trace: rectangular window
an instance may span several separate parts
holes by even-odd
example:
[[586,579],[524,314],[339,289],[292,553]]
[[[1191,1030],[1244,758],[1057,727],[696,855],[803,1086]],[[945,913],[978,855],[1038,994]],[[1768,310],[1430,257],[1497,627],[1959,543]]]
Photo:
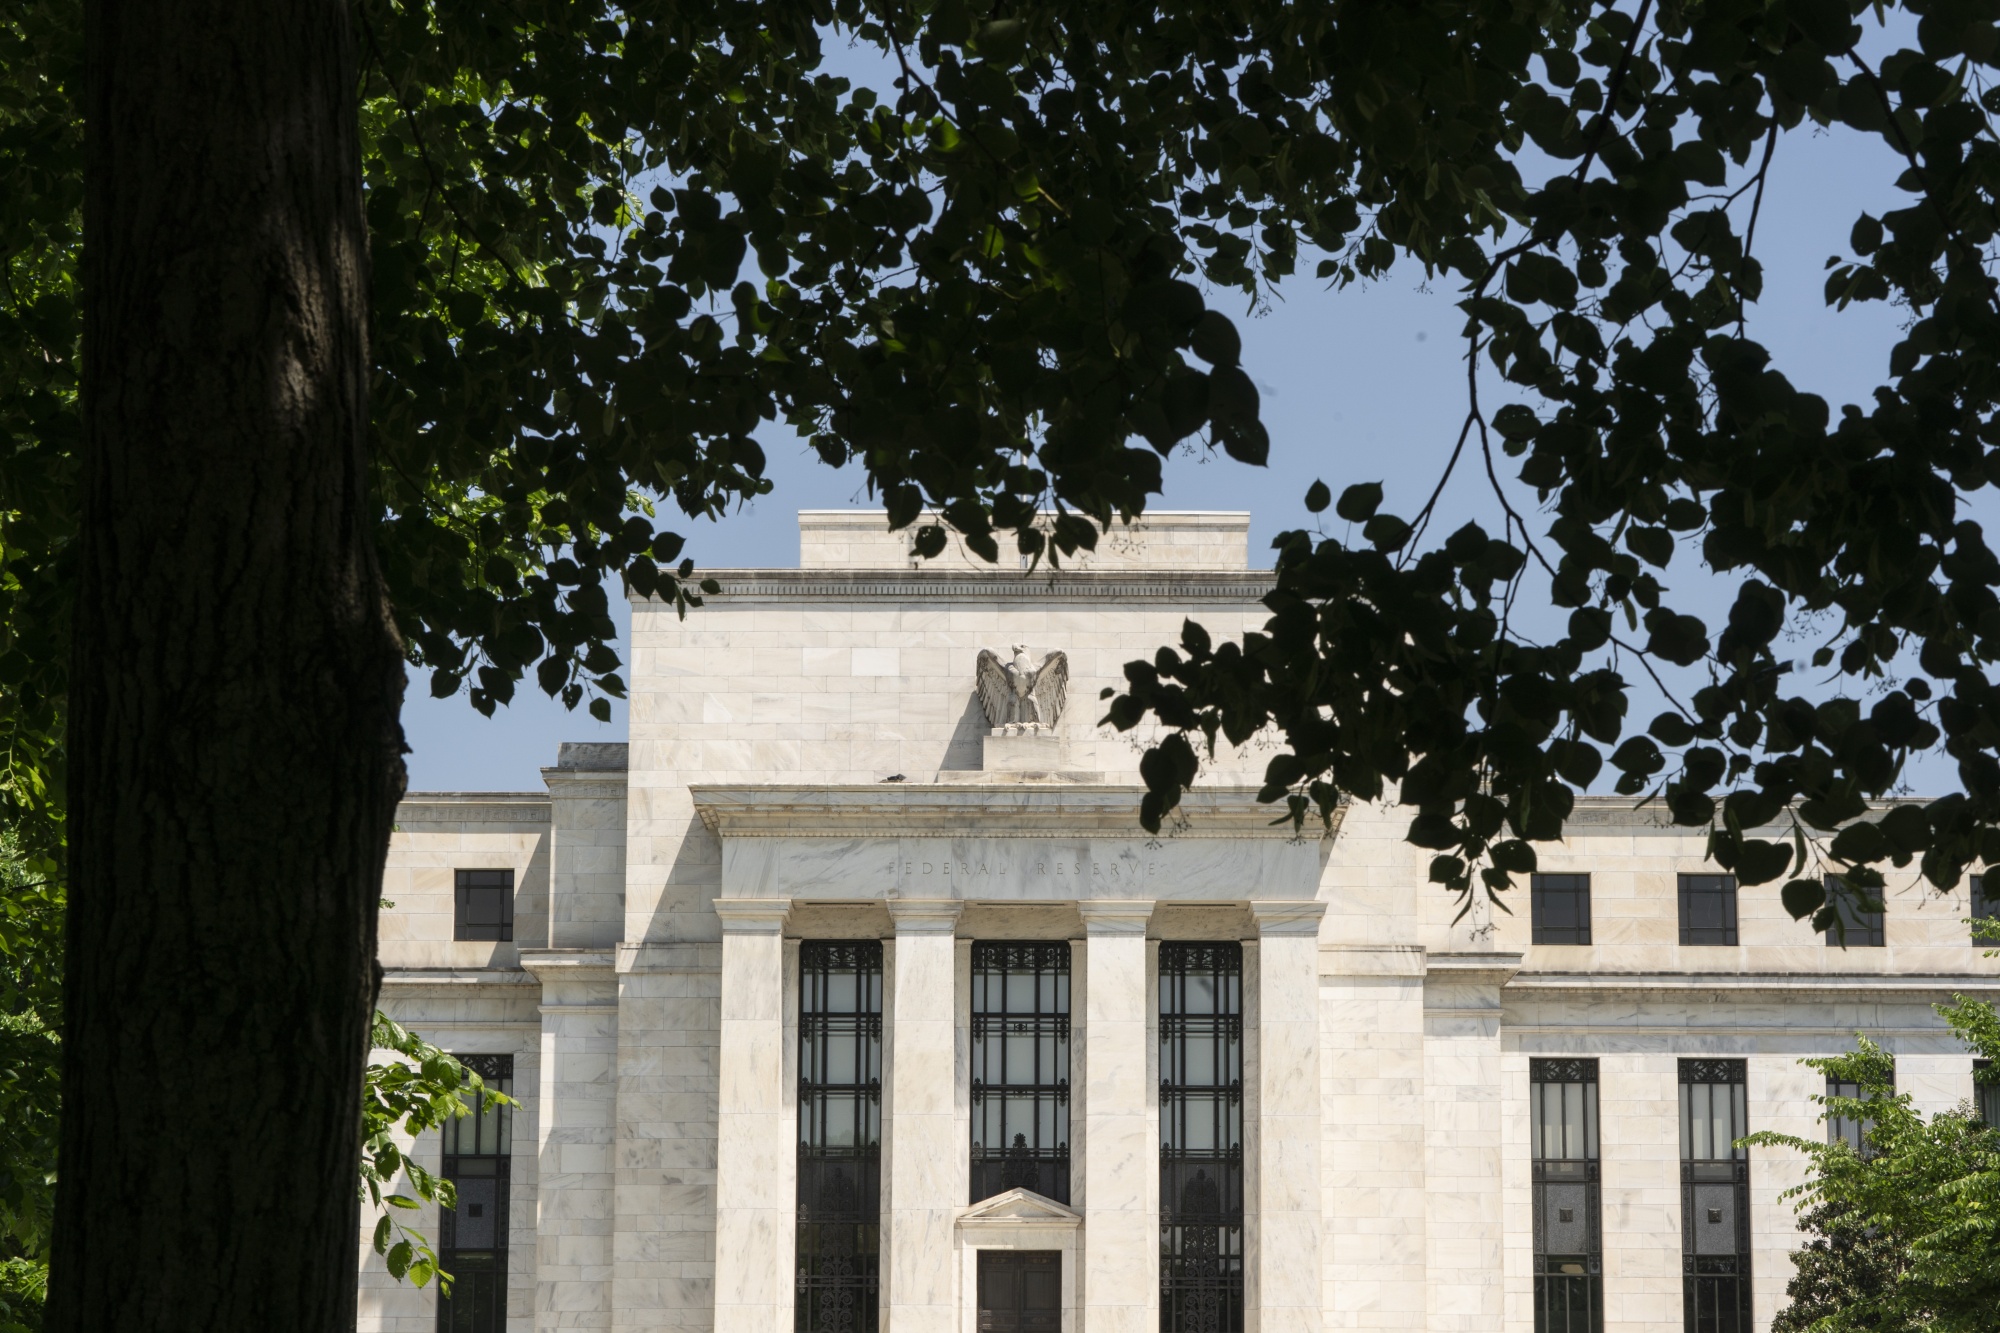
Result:
[[1534,1229],[1536,1333],[1599,1333],[1603,1326],[1601,1277],[1602,1261],[1598,1136],[1598,1062],[1594,1059],[1534,1059],[1530,1061],[1530,1093]]
[[1161,1297],[1161,1333],[1242,1333],[1244,1326],[1244,1225],[1242,1079],[1242,952],[1238,943],[1162,943],[1159,954]]
[[1586,945],[1591,944],[1590,878],[1589,874],[1535,874],[1531,879],[1532,943],[1539,944]]
[[510,869],[458,869],[456,873],[454,939],[461,941],[511,941],[513,937],[514,913],[514,872]]
[[873,1333],[878,1324],[880,1229],[880,1129],[883,953],[881,943],[808,941],[801,945],[799,1144],[797,1160],[795,1326],[799,1333]]
[[[511,1145],[511,1110],[481,1097],[467,1099],[470,1114],[446,1121],[442,1128],[443,1154],[442,1175],[455,1184],[458,1208],[441,1213],[439,1256],[443,1269],[454,1276],[452,1291],[438,1300],[438,1327],[441,1333],[502,1333],[506,1326],[506,1285]],[[512,1055],[456,1055],[457,1059],[493,1090],[509,1095],[514,1088]]]
[[1974,1061],[1974,1104],[1980,1120],[1989,1127],[2000,1128],[2000,1069],[1995,1069],[1992,1061],[1982,1059]]
[[1746,1061],[1739,1059],[1683,1059],[1679,1061],[1680,1131],[1683,1224],[1684,1333],[1752,1333],[1750,1260],[1749,1165],[1747,1151],[1733,1144],[1747,1133]]
[[[1828,1116],[1827,1122],[1828,1143],[1844,1142],[1859,1155],[1865,1158],[1873,1157],[1875,1150],[1868,1137],[1876,1122],[1868,1116],[1857,1121],[1844,1116]],[[1827,1077],[1825,1095],[1859,1100],[1864,1097],[1864,1090],[1857,1082]]]
[[1989,898],[1985,891],[1984,876],[1974,875],[1970,879],[1971,915],[1974,923],[1971,941],[1976,945],[2000,944],[2000,935],[1983,934],[1976,923],[1983,922],[2000,922],[2000,897]]
[[1884,915],[1878,894],[1870,893],[1877,898],[1877,904],[1873,909],[1860,906],[1849,897],[1837,892],[1838,878],[1829,876],[1824,881],[1828,900],[1835,904],[1837,919],[1824,933],[1825,943],[1830,947],[1886,947]]
[[1024,1188],[1064,1204],[1070,1203],[1069,1101],[1070,1049],[1070,946],[1066,943],[983,943],[974,943],[972,954],[971,1202],[975,1203],[1013,1188]]
[[1680,874],[1679,879],[1679,942],[1683,945],[1708,946],[1736,946],[1738,942],[1737,883],[1733,875],[1706,875]]

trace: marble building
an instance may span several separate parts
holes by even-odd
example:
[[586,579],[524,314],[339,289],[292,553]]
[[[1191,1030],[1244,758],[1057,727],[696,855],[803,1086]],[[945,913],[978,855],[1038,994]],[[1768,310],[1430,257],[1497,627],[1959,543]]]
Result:
[[1797,1063],[1867,1033],[1896,1053],[1898,1085],[1931,1110],[1973,1098],[1972,1064],[1930,1008],[1953,993],[2000,993],[2000,967],[1970,942],[1968,896],[1892,881],[1884,914],[1833,944],[1785,915],[1774,886],[1738,887],[1703,858],[1703,837],[1620,800],[1589,799],[1507,910],[1456,915],[1394,809],[1352,806],[1331,834],[1296,837],[1253,800],[1265,752],[1221,754],[1172,828],[1150,838],[1136,824],[1138,741],[1098,727],[1101,690],[1196,618],[1218,637],[1258,625],[1269,575],[1250,566],[1247,514],[1154,513],[1060,576],[988,567],[955,550],[921,563],[875,513],[802,513],[800,568],[716,571],[723,592],[684,619],[646,600],[633,605],[630,745],[564,745],[536,792],[413,792],[400,810],[385,890],[383,1008],[511,1088],[520,1110],[471,1118],[416,1150],[460,1182],[458,1215],[422,1218],[460,1280],[451,1299],[393,1282],[362,1243],[362,1330],[712,1330],[716,1333],[1315,1333],[1352,1329],[1477,1333],[1766,1329],[1789,1278],[1798,1159],[1729,1145],[1753,1129],[1816,1134],[1821,1077]]

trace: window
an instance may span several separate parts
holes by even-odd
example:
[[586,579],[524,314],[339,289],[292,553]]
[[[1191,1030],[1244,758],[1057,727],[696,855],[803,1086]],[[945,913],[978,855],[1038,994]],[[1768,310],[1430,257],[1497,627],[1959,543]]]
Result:
[[510,869],[461,869],[456,871],[455,922],[454,939],[461,941],[511,941],[513,937],[514,872]]
[[1598,1138],[1598,1062],[1593,1059],[1531,1059],[1530,1090],[1535,1270],[1535,1333],[1599,1333],[1603,1326],[1601,1278],[1602,1260]]
[[1236,943],[1165,943],[1159,953],[1161,1288],[1161,1333],[1242,1333],[1244,1322],[1242,1075],[1242,956]]
[[972,958],[971,1203],[1020,1186],[1066,1205],[1070,1200],[1069,1106],[1070,1042],[1070,946],[1059,943],[975,943]]
[[2000,1128],[2000,1070],[1996,1070],[1991,1060],[1974,1060],[1974,1102],[1979,1119],[1989,1127]]
[[1708,946],[1734,946],[1738,945],[1737,898],[1737,882],[1732,875],[1701,875],[1681,874],[1679,880],[1680,944],[1685,945]]
[[1836,921],[1825,930],[1825,942],[1830,947],[1885,947],[1884,912],[1878,898],[1873,908],[1863,907],[1850,896],[1854,891],[1840,892],[1840,883],[1836,877],[1829,876],[1823,881],[1828,899],[1836,908]]
[[806,942],[801,945],[799,1142],[797,1167],[795,1328],[801,1333],[870,1333],[877,1328],[880,1206],[880,1116],[882,1032],[882,948],[879,942]]
[[1589,874],[1535,874],[1531,879],[1532,942],[1538,944],[1587,945],[1591,944],[1590,879]]
[[1988,935],[1981,933],[1978,922],[1994,922],[2000,925],[2000,897],[1990,898],[1985,893],[1984,879],[1982,875],[1969,876],[1973,926],[1972,931],[1973,944],[2000,944],[2000,934]]
[[1747,1151],[1733,1144],[1747,1133],[1746,1064],[1742,1059],[1684,1059],[1679,1062],[1680,1131],[1683,1229],[1684,1323],[1685,1333],[1751,1333],[1750,1237]]
[[[1846,1142],[1850,1148],[1865,1159],[1874,1156],[1875,1150],[1867,1136],[1875,1126],[1875,1121],[1867,1116],[1858,1121],[1843,1116],[1831,1115],[1827,1117],[1828,1143]],[[1866,1095],[1860,1083],[1828,1077],[1826,1081],[1826,1096],[1861,1100]]]
[[[451,1294],[438,1297],[438,1327],[442,1333],[502,1333],[506,1326],[506,1263],[508,1243],[511,1130],[511,1111],[482,1097],[469,1102],[470,1114],[446,1121],[442,1129],[443,1149],[442,1175],[455,1184],[458,1208],[441,1212],[439,1258],[444,1269],[455,1277]],[[494,1090],[509,1095],[513,1089],[513,1057],[509,1055],[457,1055],[457,1059]]]

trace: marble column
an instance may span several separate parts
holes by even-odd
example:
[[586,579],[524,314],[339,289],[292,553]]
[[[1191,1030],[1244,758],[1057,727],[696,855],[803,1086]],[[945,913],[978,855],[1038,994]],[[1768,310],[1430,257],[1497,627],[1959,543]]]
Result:
[[1252,902],[1248,905],[1257,929],[1254,1024],[1256,1046],[1248,1150],[1254,1155],[1253,1196],[1247,1202],[1246,1295],[1251,1304],[1251,1327],[1258,1333],[1318,1333],[1322,1324],[1322,1135],[1319,1013],[1319,925],[1325,909],[1321,902]]
[[888,1155],[885,1248],[888,1333],[957,1333],[952,1234],[957,1211],[966,1204],[968,1149],[956,1111],[956,965],[954,932],[961,904],[953,900],[904,899],[887,902],[895,930],[886,1057],[885,1149]]
[[1152,902],[1080,902],[1085,929],[1083,1067],[1081,1082],[1081,1202],[1084,1215],[1080,1333],[1153,1333],[1158,1324],[1158,1140],[1155,1090],[1149,1062],[1148,1019],[1155,1002],[1148,980],[1146,931]]
[[540,1088],[537,1103],[536,1297],[533,1328],[610,1329],[612,1321],[614,1186],[613,1158],[616,1123],[617,998],[613,956],[608,950],[522,950],[521,963],[541,984]]
[[720,1046],[716,1180],[715,1333],[787,1333],[792,1323],[792,1265],[795,1207],[795,1108],[789,1104],[784,1073],[784,986],[782,928],[790,900],[717,899],[715,905],[723,930],[720,988]]

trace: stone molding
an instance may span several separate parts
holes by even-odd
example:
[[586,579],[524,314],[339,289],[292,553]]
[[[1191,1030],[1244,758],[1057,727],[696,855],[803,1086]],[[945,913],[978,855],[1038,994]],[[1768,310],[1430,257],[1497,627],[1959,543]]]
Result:
[[897,936],[918,935],[949,935],[954,933],[963,904],[957,900],[929,898],[923,899],[889,898],[885,902]]
[[1289,935],[1317,936],[1327,905],[1318,901],[1250,900],[1247,906],[1260,936]]
[[976,1236],[991,1231],[1024,1229],[1060,1231],[1074,1231],[1082,1225],[1082,1216],[1066,1206],[1024,1188],[1015,1187],[962,1210],[957,1220],[957,1227]]
[[1155,904],[1150,900],[1085,900],[1077,902],[1077,909],[1083,920],[1087,936],[1145,935]]
[[408,824],[523,823],[547,823],[550,817],[550,796],[545,792],[410,792],[398,804],[394,821],[400,827]]
[[[952,837],[1069,838],[1084,834],[1109,834],[1168,842],[1185,838],[1260,838],[1289,843],[1297,838],[1288,828],[1271,826],[1273,806],[1258,803],[1253,786],[1199,787],[1184,796],[1176,816],[1185,816],[1186,823],[1149,836],[1138,823],[1141,788],[1129,785],[1018,783],[944,784],[827,784],[690,785],[696,812],[708,830],[727,837]],[[1346,807],[1337,808],[1333,832],[1337,832]]]
[[1517,972],[1506,985],[1507,996],[1577,993],[1600,995],[1634,992],[1649,995],[1725,992],[1731,995],[1762,994],[1817,996],[1915,996],[1931,998],[1960,991],[2000,994],[2000,974],[1780,973],[1694,972],[1678,973],[1577,973]]
[[[1019,600],[1243,605],[1256,603],[1277,585],[1270,570],[1230,571],[1067,570],[1054,573],[997,570],[990,574],[955,570],[722,569],[705,572],[719,584],[721,592],[705,596],[710,606],[750,603],[810,604],[829,601],[1012,601]],[[665,605],[653,597],[632,595],[634,605]]]
[[571,800],[576,799],[604,799],[622,801],[628,798],[628,782],[625,774],[557,767],[544,767],[539,771],[550,790],[549,799]]
[[521,949],[520,956],[522,968],[544,983],[556,979],[572,979],[581,980],[612,977],[615,961],[613,951],[606,949]]
[[764,899],[736,899],[716,898],[712,907],[720,918],[724,935],[777,935],[781,932],[792,901],[788,898]]

